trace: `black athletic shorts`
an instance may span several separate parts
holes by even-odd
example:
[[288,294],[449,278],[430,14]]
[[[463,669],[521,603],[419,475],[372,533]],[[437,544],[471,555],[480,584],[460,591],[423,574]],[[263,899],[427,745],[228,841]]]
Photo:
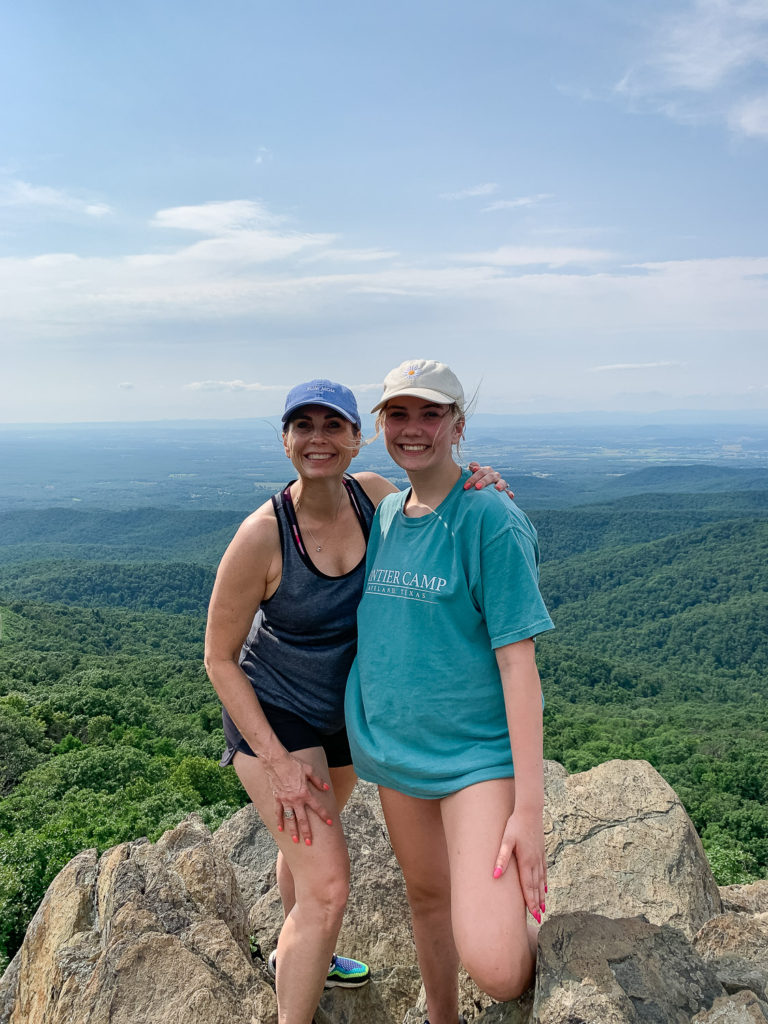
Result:
[[[291,711],[260,701],[260,705],[276,736],[289,752],[312,747],[323,747],[329,767],[340,767],[351,765],[352,761],[346,727],[330,734],[324,733]],[[251,756],[257,756],[239,732],[225,708],[222,708],[222,717],[227,746],[220,762],[221,767],[229,765],[238,751]]]

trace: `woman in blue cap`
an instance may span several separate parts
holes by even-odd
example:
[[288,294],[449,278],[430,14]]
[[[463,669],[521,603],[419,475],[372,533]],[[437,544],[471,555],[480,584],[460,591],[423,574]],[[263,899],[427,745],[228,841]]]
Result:
[[[309,1024],[324,987],[363,985],[370,974],[364,963],[335,955],[334,948],[348,895],[349,859],[338,815],[356,783],[345,729],[343,708],[346,679],[356,651],[356,613],[364,583],[366,547],[376,505],[396,487],[374,472],[347,473],[361,446],[361,423],[354,396],[348,388],[326,379],[297,384],[288,394],[282,419],[284,449],[298,476],[244,521],[221,560],[210,604],[206,642],[206,670],[222,702],[227,748],[221,764],[231,763],[279,847],[277,877],[286,918],[277,945],[268,962],[275,975],[280,1024]],[[493,471],[483,471],[467,480],[467,487],[491,482],[506,487]]]
[[535,926],[526,923],[526,907],[538,924],[545,909],[546,875],[543,828],[542,700],[532,638],[553,626],[538,589],[538,547],[534,527],[506,495],[488,489],[470,499],[463,493],[469,480],[452,455],[463,434],[465,412],[462,385],[446,365],[429,360],[410,360],[389,373],[377,409],[388,452],[409,477],[410,490],[386,496],[377,509],[368,550],[365,588],[358,612],[359,646],[346,691],[346,719],[355,768],[360,777],[378,784],[391,841],[405,876],[418,956],[431,1024],[457,1024],[457,967],[460,959],[479,987],[499,1001],[518,997],[532,981],[537,941]]

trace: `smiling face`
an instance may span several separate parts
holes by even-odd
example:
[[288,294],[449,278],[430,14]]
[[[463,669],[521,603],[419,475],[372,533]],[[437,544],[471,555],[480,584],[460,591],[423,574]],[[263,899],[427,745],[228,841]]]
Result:
[[384,436],[387,449],[393,460],[407,472],[437,468],[453,461],[452,446],[460,440],[464,425],[464,418],[454,416],[455,406],[438,404],[413,396],[404,396],[391,399],[385,406]]
[[310,405],[300,408],[290,419],[283,434],[283,442],[286,455],[290,458],[301,477],[311,478],[342,475],[348,468],[353,457],[359,453],[360,432],[345,418],[327,407]]

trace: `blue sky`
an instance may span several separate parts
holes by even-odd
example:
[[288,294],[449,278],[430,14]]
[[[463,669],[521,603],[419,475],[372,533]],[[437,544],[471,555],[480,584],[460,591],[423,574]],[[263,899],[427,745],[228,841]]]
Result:
[[505,0],[390,0],[386,3],[234,0],[115,4],[29,0],[3,6],[0,26],[0,423],[263,416],[278,412],[288,385],[313,376],[329,376],[353,386],[366,405],[387,370],[404,359],[421,356],[449,361],[485,412],[538,413],[587,410],[768,409],[768,6],[764,0],[544,0],[529,5]]

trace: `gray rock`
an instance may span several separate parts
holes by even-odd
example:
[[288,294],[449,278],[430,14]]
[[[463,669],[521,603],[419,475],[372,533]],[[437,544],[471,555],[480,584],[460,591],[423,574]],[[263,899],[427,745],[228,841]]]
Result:
[[714,918],[705,924],[693,939],[694,948],[713,969],[727,992],[734,993],[741,989],[751,989],[760,999],[767,1000],[768,982],[768,921],[759,916],[752,917],[742,913],[729,912]]
[[768,878],[749,884],[739,884],[719,887],[724,910],[751,914],[768,913]]
[[213,835],[213,846],[227,857],[234,871],[244,903],[248,909],[276,883],[274,870],[277,848],[272,836],[262,822],[253,804],[249,804],[224,822]]
[[751,992],[742,991],[732,996],[721,997],[715,1001],[711,1009],[702,1011],[692,1018],[691,1024],[764,1024],[768,1019],[768,1003],[759,999]]
[[672,924],[690,937],[722,909],[719,892],[697,834],[677,795],[646,761],[610,761],[584,773],[566,776],[554,769],[547,774],[545,832],[549,869],[548,913],[586,911],[617,919],[643,913],[653,924]]
[[539,954],[533,1016],[536,1024],[643,1024],[687,1024],[693,1015],[703,1009],[710,1009],[717,998],[726,994],[715,976],[680,932],[668,926],[656,926],[639,917],[621,920],[583,913],[555,916],[543,925],[539,937]]
[[85,851],[68,864],[52,883],[27,933],[20,952],[13,1005],[7,1024],[160,1024],[182,1019],[187,1024],[276,1024],[275,995],[251,962],[245,927],[245,911],[230,864],[215,848],[210,835],[200,820],[192,816],[152,845],[144,840],[120,845],[97,859],[94,851]]

